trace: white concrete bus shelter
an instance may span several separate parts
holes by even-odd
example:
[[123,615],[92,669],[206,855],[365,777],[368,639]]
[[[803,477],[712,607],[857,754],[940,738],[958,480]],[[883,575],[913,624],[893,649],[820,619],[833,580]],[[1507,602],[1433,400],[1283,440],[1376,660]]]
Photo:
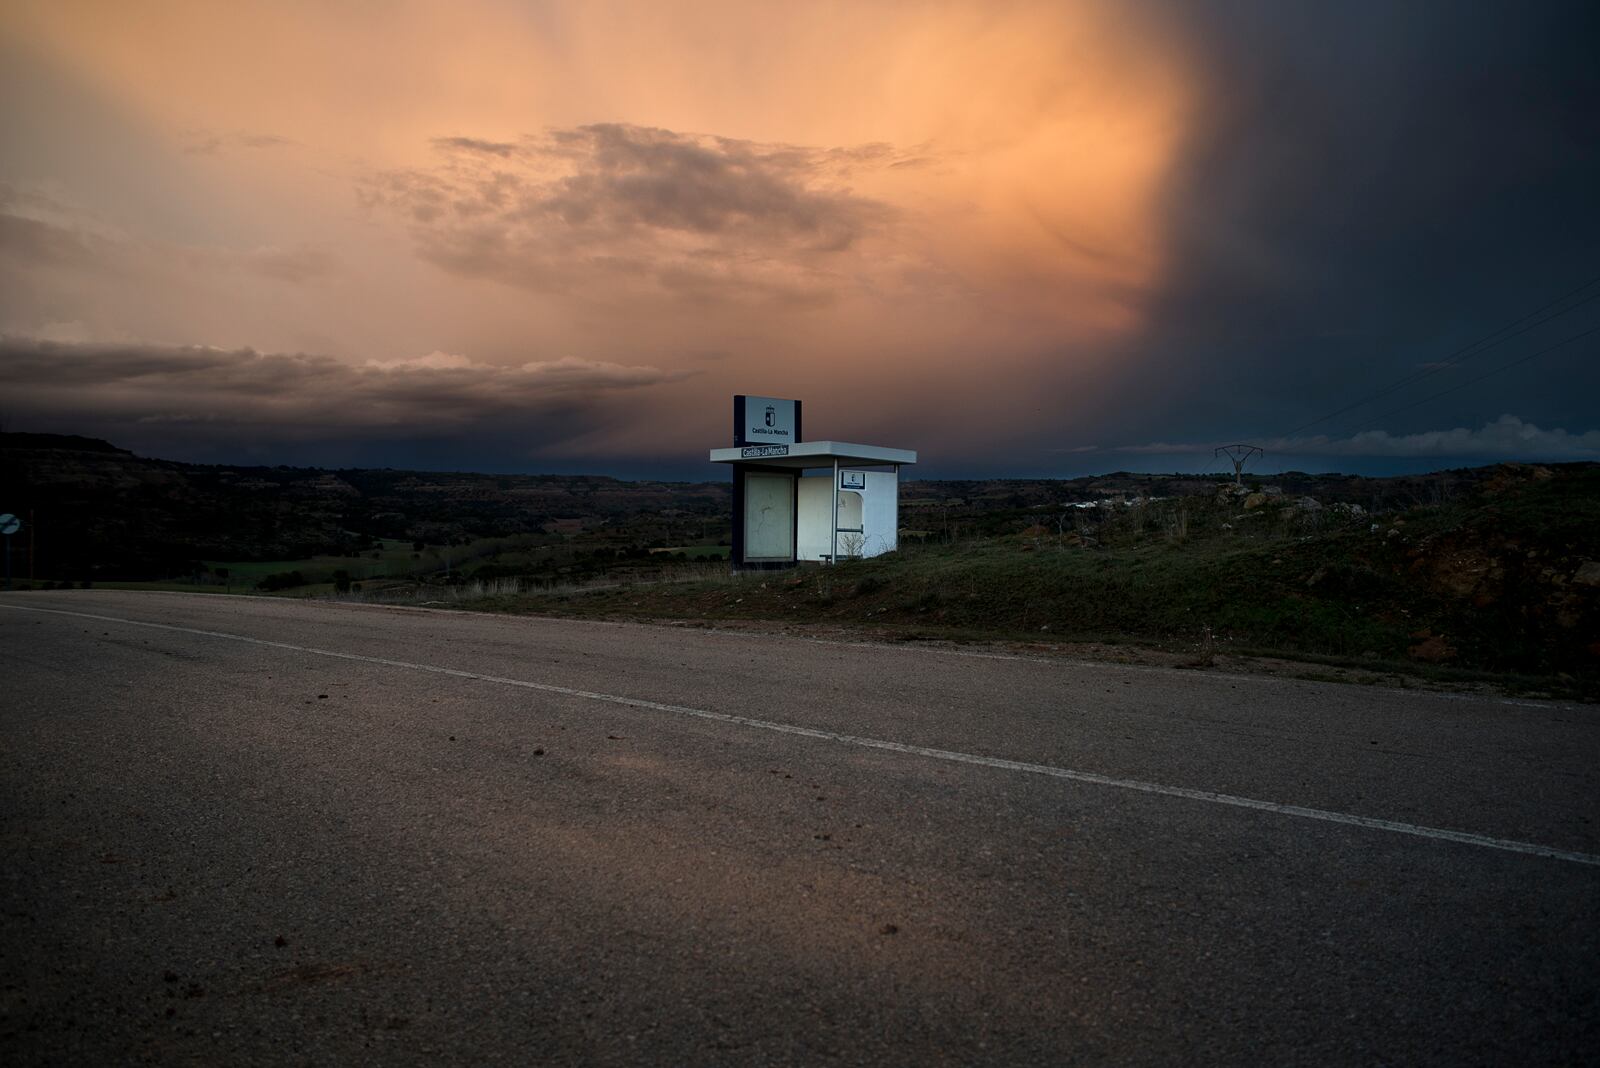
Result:
[[797,442],[779,445],[759,444],[709,450],[711,462],[733,465],[733,567],[747,569],[786,567],[801,561],[835,562],[844,558],[867,558],[898,549],[898,488],[900,467],[917,462],[917,454],[911,450],[829,441]]

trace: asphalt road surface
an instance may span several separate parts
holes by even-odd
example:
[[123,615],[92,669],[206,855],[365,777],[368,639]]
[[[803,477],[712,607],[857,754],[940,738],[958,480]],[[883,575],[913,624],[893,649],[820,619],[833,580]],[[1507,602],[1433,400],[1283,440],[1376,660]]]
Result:
[[243,598],[69,591],[0,596],[1,1059],[10,1064],[658,1063],[662,1064],[1571,1063],[1600,1057],[1600,709],[1578,706],[695,630]]

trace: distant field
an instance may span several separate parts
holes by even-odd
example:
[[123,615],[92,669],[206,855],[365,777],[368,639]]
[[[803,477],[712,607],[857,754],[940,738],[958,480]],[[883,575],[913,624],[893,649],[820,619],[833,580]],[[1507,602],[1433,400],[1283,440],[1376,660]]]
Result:
[[[483,559],[508,548],[516,540],[509,538],[487,538],[449,547],[431,545],[417,551],[411,541],[383,540],[381,549],[358,555],[320,555],[306,558],[264,561],[204,561],[213,576],[221,569],[227,570],[227,583],[233,586],[254,588],[271,576],[299,572],[306,582],[279,592],[307,596],[323,585],[332,590],[336,571],[344,570],[355,583],[386,579],[402,579],[444,574],[447,564],[452,572],[468,571]],[[128,588],[147,588],[142,583]]]
[[[727,547],[692,545],[638,552],[638,558],[617,556],[614,547],[599,548],[588,542],[528,546],[513,538],[494,538],[451,547],[429,546],[419,551],[408,541],[385,540],[382,549],[358,555],[326,555],[267,561],[203,561],[206,581],[96,581],[94,585],[109,589],[257,593],[303,597],[333,594],[337,571],[346,571],[352,584],[381,588],[390,583],[425,583],[425,589],[437,587],[444,581],[447,559],[452,581],[491,581],[508,576],[518,576],[528,585],[591,583],[609,579],[613,573],[646,566],[646,571],[659,572],[662,564],[677,569],[727,556]],[[262,581],[298,572],[301,582],[276,589],[261,589]]]
[[420,563],[443,567],[439,547],[432,547],[419,555],[422,559],[413,559],[412,543],[395,540],[385,540],[381,551],[355,556],[319,556],[289,560],[263,561],[204,561],[214,574],[218,568],[226,568],[234,583],[252,585],[271,574],[299,570],[309,578],[315,574],[331,581],[332,571],[346,569],[357,580],[374,576],[412,573]]
[[230,588],[219,585],[186,583],[171,581],[106,581],[92,583],[94,589],[171,592],[206,593],[225,593],[244,594],[258,592],[253,589],[237,585]]
[[[384,540],[381,549],[358,555],[321,555],[292,559],[261,561],[205,560],[201,583],[179,579],[147,581],[96,580],[92,586],[107,589],[249,594],[264,593],[259,584],[270,576],[299,572],[305,582],[271,592],[287,596],[312,596],[335,592],[335,572],[345,570],[353,583],[442,575],[446,562],[446,550],[441,546],[430,546],[418,552],[410,541]],[[469,544],[451,547],[447,554],[453,571],[461,571],[486,555],[504,546],[509,539],[480,539]]]

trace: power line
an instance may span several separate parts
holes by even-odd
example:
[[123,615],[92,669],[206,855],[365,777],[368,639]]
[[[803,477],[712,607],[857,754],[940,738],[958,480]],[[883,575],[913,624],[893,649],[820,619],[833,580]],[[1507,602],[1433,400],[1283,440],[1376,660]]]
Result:
[[1395,415],[1480,382],[1582,339],[1600,332],[1600,325],[1571,336],[1545,348],[1495,368],[1477,377],[1384,413],[1345,432],[1352,435]]
[[1599,275],[1563,295],[1449,355],[1445,359],[1411,374],[1388,386],[1341,408],[1303,424],[1278,436],[1285,439],[1318,424],[1365,405],[1373,401],[1446,370],[1455,368],[1503,343],[1537,328],[1590,302],[1600,298],[1600,292],[1596,292],[1513,333],[1507,332],[1546,312],[1600,282]]

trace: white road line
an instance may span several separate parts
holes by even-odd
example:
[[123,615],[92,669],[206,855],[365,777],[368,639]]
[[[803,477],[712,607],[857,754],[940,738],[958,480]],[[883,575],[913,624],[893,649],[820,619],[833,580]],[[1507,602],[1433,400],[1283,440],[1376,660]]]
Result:
[[455,677],[672,714],[866,748],[1011,771],[1283,815],[1596,866],[1600,866],[1600,856],[1530,843],[1188,788],[1117,778],[1095,773],[859,736],[654,701],[418,663],[318,648],[224,632],[87,613],[0,603],[1,608],[57,615],[227,640],[306,654]]

